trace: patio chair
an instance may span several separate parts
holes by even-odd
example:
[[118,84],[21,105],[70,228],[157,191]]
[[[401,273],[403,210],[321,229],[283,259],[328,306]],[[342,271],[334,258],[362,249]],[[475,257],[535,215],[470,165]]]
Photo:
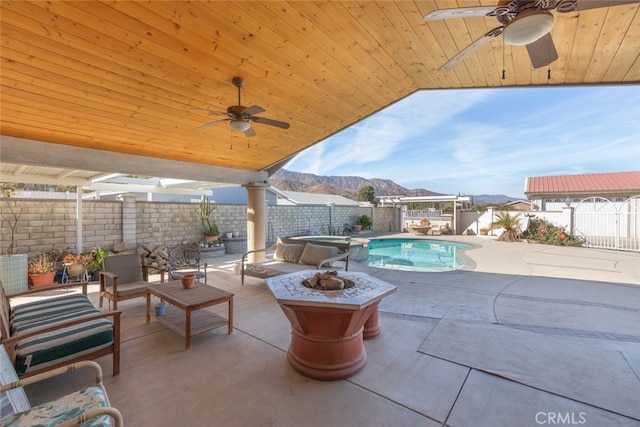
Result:
[[168,273],[169,280],[179,280],[186,275],[190,274],[194,274],[197,280],[204,279],[204,283],[207,284],[207,268],[208,264],[206,262],[202,263],[200,251],[198,244],[178,244],[178,245],[167,247],[167,254],[168,260],[166,266],[161,270],[161,282],[164,282],[164,271]]
[[[0,413],[0,424],[4,426],[40,425],[89,426],[123,426],[123,419],[121,413],[115,408],[111,406],[102,379],[102,371],[100,365],[93,361],[83,361],[68,365],[19,380],[8,359],[4,346],[0,346],[0,381],[0,394],[4,398]],[[81,368],[89,368],[94,370],[95,378],[92,385],[45,403],[32,407],[24,391],[24,386],[53,378]]]
[[119,301],[140,297],[146,297],[146,289],[148,284],[148,267],[144,264],[142,256],[136,253],[108,256],[103,261],[103,271],[100,272],[100,284],[99,307],[103,306],[103,298],[109,299],[109,305],[113,300],[113,309],[117,311],[117,305]]

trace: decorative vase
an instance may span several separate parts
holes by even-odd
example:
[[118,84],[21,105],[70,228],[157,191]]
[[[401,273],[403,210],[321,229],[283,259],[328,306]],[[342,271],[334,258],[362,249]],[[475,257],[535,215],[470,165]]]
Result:
[[235,231],[235,229],[232,233],[232,237],[235,238],[239,237],[239,231]]
[[231,232],[227,232],[226,234],[226,238],[229,239],[231,239],[233,237],[233,233]]
[[28,274],[29,285],[33,287],[47,286],[54,284],[55,277],[56,275],[56,271],[46,272],[48,273],[36,274]]
[[196,276],[193,274],[190,274],[183,276],[181,280],[184,289],[189,289],[193,287],[196,281]]

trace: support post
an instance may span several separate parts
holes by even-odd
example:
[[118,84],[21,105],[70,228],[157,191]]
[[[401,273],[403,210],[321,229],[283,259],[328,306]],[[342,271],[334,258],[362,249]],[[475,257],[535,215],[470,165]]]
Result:
[[[266,191],[267,183],[253,183],[245,186],[247,191],[247,247],[248,251],[261,249],[266,246],[265,232],[266,220]],[[258,253],[256,254],[251,254],[249,258],[249,262],[258,262],[264,260],[264,253]]]

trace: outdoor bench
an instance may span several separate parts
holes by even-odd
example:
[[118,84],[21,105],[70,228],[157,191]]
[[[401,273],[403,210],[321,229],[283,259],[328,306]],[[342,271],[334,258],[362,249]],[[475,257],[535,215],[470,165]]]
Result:
[[[101,312],[86,297],[87,283],[56,285],[39,288],[10,296],[13,297],[36,296],[40,299],[12,307],[1,283],[0,284],[0,344],[4,345],[18,375],[24,377],[83,360],[90,360],[109,354],[113,354],[113,376],[119,374],[120,326],[121,311]],[[82,293],[67,293],[63,296],[43,297],[37,293],[64,290],[73,286],[82,286]]]
[[[249,276],[261,278],[266,278],[308,269],[312,266],[319,270],[321,268],[342,269],[348,272],[350,241],[340,242],[305,239],[285,238],[279,237],[277,243],[266,248],[248,251],[244,253],[238,266],[241,277],[241,282],[243,286],[245,276]],[[264,260],[253,262],[249,261],[249,256],[264,253]],[[341,265],[335,264],[339,261]]]

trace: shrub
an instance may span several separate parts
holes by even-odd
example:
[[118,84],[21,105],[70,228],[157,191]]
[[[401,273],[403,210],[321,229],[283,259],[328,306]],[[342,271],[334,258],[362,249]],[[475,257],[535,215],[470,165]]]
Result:
[[546,220],[539,218],[531,218],[530,221],[529,226],[522,236],[530,242],[553,245],[568,246],[582,246],[585,241],[584,239],[574,236],[569,235],[564,228],[556,225]]

